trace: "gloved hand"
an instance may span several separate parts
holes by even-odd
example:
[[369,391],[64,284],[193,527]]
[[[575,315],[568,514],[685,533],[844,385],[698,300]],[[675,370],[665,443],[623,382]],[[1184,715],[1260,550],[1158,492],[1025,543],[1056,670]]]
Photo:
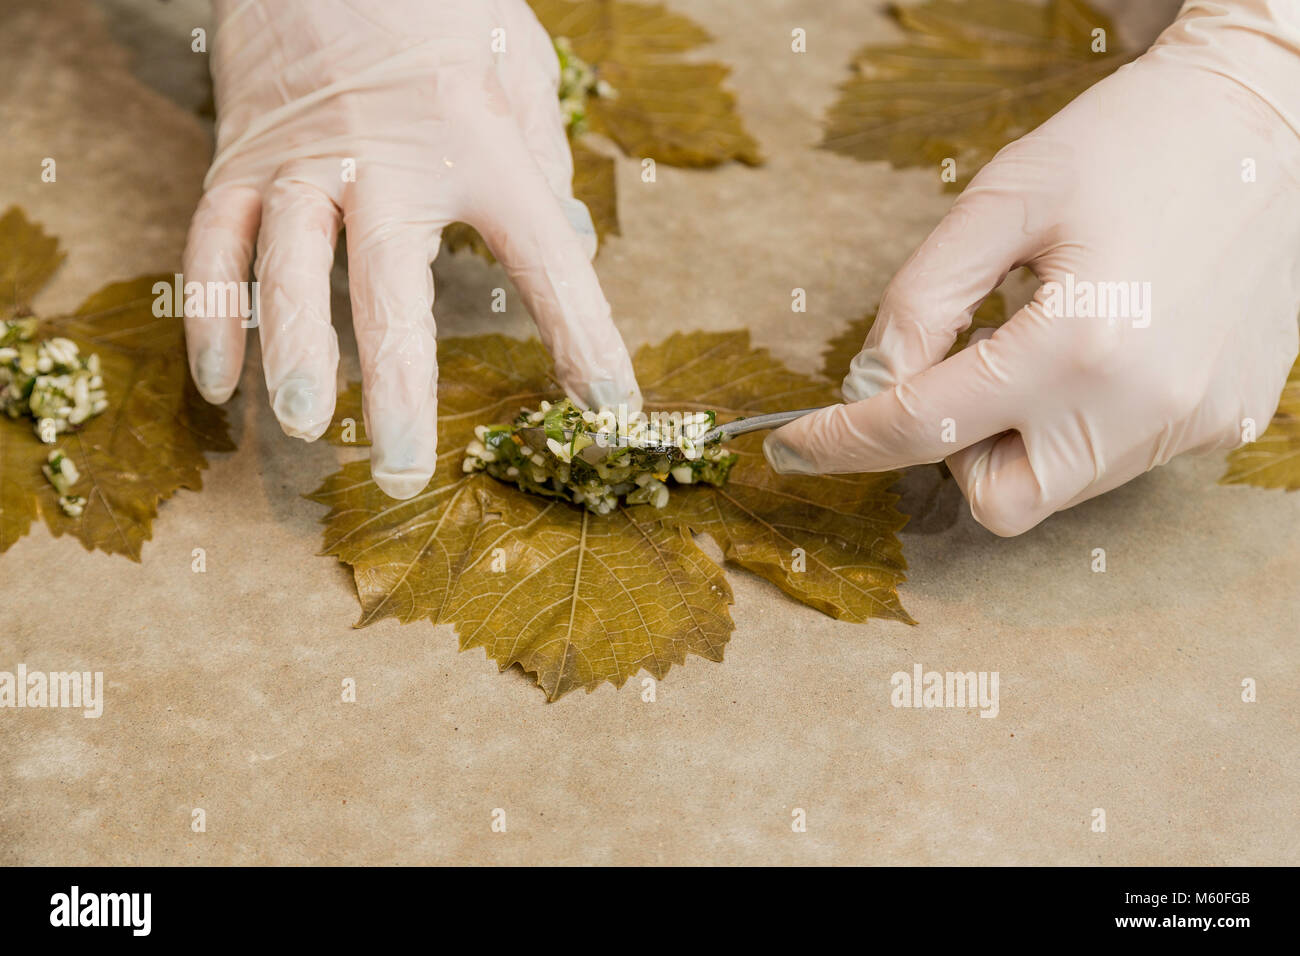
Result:
[[[524,0],[395,0],[366,4],[327,0],[217,0],[212,65],[218,111],[217,147],[184,254],[184,279],[203,283],[245,281],[255,240],[263,364],[272,407],[286,433],[310,441],[322,435],[331,420],[336,397],[337,338],[330,324],[329,276],[340,224],[345,224],[353,316],[363,375],[365,417],[375,481],[391,497],[410,498],[426,486],[436,463],[436,362],[431,269],[444,225],[465,220],[479,231],[515,283],[553,356],[561,386],[582,405],[641,404],[632,366],[590,263],[596,242],[589,214],[571,194],[572,159],[557,99],[558,61],[551,41]],[[239,318],[186,318],[190,367],[203,396],[224,403],[237,385],[246,341]]]
[[[942,222],[892,279],[875,323],[842,388],[849,403],[806,417],[770,435],[764,449],[773,469],[792,473],[870,472],[946,459],[979,522],[1001,536],[1022,533],[1053,513],[1111,489],[1184,451],[1228,448],[1242,443],[1244,418],[1265,430],[1297,351],[1297,314],[1300,309],[1300,5],[1291,0],[1190,0],[1149,52],[1089,90],[1037,130],[1005,148],[977,175]],[[1044,284],[1031,302],[994,333],[948,359],[943,358],[981,300],[1013,269],[1027,264]],[[1131,296],[1126,309],[1115,286],[1119,282]]]

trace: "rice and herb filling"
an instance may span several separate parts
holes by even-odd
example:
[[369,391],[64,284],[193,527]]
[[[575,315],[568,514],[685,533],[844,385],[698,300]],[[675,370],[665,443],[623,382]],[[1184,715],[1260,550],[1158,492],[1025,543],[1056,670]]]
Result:
[[97,354],[82,357],[76,343],[62,336],[39,341],[35,337],[37,321],[33,318],[0,321],[0,409],[12,419],[29,416],[34,420],[33,429],[37,437],[46,444],[54,444],[58,434],[75,429],[90,418],[103,412],[108,405]]
[[598,77],[595,69],[575,53],[568,38],[561,36],[553,40],[560,67],[558,94],[562,116],[569,135],[576,136],[586,131],[588,122],[587,107],[588,100],[592,97],[611,99],[617,95],[613,88],[605,81]]
[[[53,445],[61,434],[74,431],[107,408],[108,403],[98,355],[92,353],[83,357],[77,344],[69,339],[58,337],[42,340],[35,338],[38,325],[36,318],[27,317],[0,321],[0,410],[11,419],[32,418],[34,435],[43,443]],[[70,491],[80,478],[79,470],[60,448],[50,452],[42,471],[59,496],[58,505],[68,517],[79,518],[85,507],[85,498]]]
[[[623,501],[628,504],[646,503],[660,509],[668,504],[671,484],[724,484],[737,457],[715,441],[706,444],[696,441],[716,423],[712,412],[678,412],[631,416],[626,422],[625,437],[619,441],[620,422],[612,410],[585,411],[566,399],[556,403],[542,402],[539,410],[523,409],[512,424],[477,425],[463,465],[464,472],[482,471],[531,493],[568,500],[598,514],[609,514]],[[546,451],[533,447],[519,432],[529,428],[543,428],[546,434]]]

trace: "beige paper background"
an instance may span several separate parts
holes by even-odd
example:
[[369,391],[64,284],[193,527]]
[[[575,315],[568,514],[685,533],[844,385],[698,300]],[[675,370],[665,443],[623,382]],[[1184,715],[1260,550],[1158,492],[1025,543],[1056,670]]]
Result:
[[[360,631],[348,571],[318,551],[320,507],[302,499],[344,454],[284,437],[267,408],[255,341],[240,392],[229,406],[239,451],[214,458],[202,494],[182,493],[164,506],[140,566],[51,539],[40,526],[0,559],[0,669],[103,670],[108,704],[99,721],[64,711],[0,711],[0,864],[375,863],[1292,863],[1300,860],[1296,823],[1300,495],[1215,486],[1222,458],[1181,460],[1014,540],[996,539],[963,514],[944,532],[904,535],[911,573],[901,595],[920,625],[836,623],[744,572],[731,572],[737,627],[722,665],[694,658],[659,683],[657,703],[642,703],[639,680],[546,704],[528,679],[457,647],[451,629],[387,621]],[[660,171],[656,185],[641,184],[633,159],[618,164],[623,237],[606,245],[597,267],[631,347],[683,328],[752,328],[754,339],[800,369],[814,370],[823,341],[875,302],[891,273],[948,207],[932,173],[863,164],[811,148],[852,50],[894,34],[873,3],[671,0],[719,37],[706,55],[732,64],[741,110],[769,160],[761,170]],[[195,108],[203,98],[201,57],[189,52],[189,30],[207,21],[205,4],[128,0],[10,0],[0,41],[0,208],[16,202],[63,239],[70,258],[37,304],[45,312],[69,307],[109,280],[176,266],[211,144]],[[465,255],[436,265],[440,333],[530,332],[526,314],[486,312],[491,288],[506,281],[498,269]],[[916,662],[938,670],[999,670],[1001,714],[892,709],[888,678]],[[346,277],[336,270],[336,325],[348,328]],[[809,314],[791,317],[792,287],[808,289]],[[808,30],[809,53],[788,52],[792,27]],[[58,159],[58,183],[39,182],[43,156]],[[357,679],[359,703],[339,702],[344,677]],[[1089,571],[1094,547],[1107,549],[1108,573]],[[1239,700],[1244,677],[1258,681],[1258,703]],[[808,833],[790,831],[794,807],[807,810]],[[1092,809],[1105,808],[1108,832],[1090,832]],[[193,548],[206,549],[207,573],[190,572]],[[506,810],[508,832],[490,832],[493,808]],[[207,833],[190,831],[194,807],[206,810]],[[345,374],[356,366],[344,331]]]

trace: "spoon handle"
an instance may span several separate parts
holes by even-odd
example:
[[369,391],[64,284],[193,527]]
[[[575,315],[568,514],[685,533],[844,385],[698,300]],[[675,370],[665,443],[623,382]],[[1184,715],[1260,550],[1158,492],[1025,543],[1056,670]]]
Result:
[[701,436],[701,443],[706,443],[720,437],[724,441],[739,435],[759,430],[777,428],[808,414],[821,410],[822,406],[804,409],[779,412],[744,418],[716,426]]

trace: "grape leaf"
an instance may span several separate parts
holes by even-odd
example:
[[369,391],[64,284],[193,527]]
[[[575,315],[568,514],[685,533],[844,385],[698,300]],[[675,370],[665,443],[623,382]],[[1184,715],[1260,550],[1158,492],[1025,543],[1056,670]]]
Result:
[[762,162],[756,143],[745,130],[735,110],[735,97],[721,86],[730,69],[720,64],[687,62],[679,56],[711,41],[710,35],[688,18],[671,12],[659,3],[636,3],[623,0],[529,0],[540,21],[552,36],[568,37],[576,54],[596,69],[597,75],[614,89],[615,96],[588,99],[589,128],[612,139],[626,155],[676,166],[713,166],[733,159],[752,166]]
[[[444,339],[440,344],[438,468],[428,488],[410,501],[393,501],[375,487],[365,461],[347,464],[307,497],[327,506],[323,551],[351,566],[362,611],[357,627],[387,617],[455,624],[462,649],[480,646],[504,669],[517,663],[534,676],[551,701],[577,686],[591,690],[605,680],[619,686],[642,668],[659,677],[689,652],[718,661],[733,626],[727,609],[733,598],[721,571],[697,546],[689,532],[712,534],[728,561],[765,577],[799,600],[834,616],[857,621],[878,617],[911,622],[896,593],[906,567],[896,535],[906,519],[894,509],[893,474],[817,478],[774,475],[761,459],[761,435],[735,442],[740,458],[726,487],[677,487],[666,510],[637,504],[600,518],[568,503],[536,498],[478,472],[466,476],[460,466],[475,425],[513,420],[519,409],[558,395],[549,357],[540,343],[490,336]],[[638,351],[635,361],[648,408],[716,409],[722,418],[834,401],[827,383],[791,372],[761,349],[752,349],[746,332],[680,334]],[[340,395],[338,413],[326,437],[338,444],[365,445],[360,387],[354,383]]]
[[615,171],[614,160],[580,142],[572,143],[574,162],[573,192],[575,196],[586,205],[591,216],[599,241],[603,241],[606,235],[621,235],[617,209]]
[[325,551],[352,565],[363,612],[358,627],[391,615],[405,623],[418,618],[457,624],[461,650],[480,646],[504,669],[516,662],[533,675],[551,701],[577,686],[592,689],[605,679],[619,686],[643,667],[658,679],[690,652],[719,661],[733,625],[727,610],[733,596],[724,576],[683,530],[626,507],[600,519],[581,508],[508,489],[483,474],[461,475],[432,484],[421,496],[400,503],[387,498],[370,480],[368,462],[349,462],[309,497],[330,507]]
[[1300,359],[1291,369],[1282,392],[1279,404],[1266,431],[1254,441],[1230,452],[1227,459],[1228,469],[1219,480],[1221,484],[1246,484],[1258,487],[1291,491],[1300,490]]
[[[52,446],[38,441],[30,420],[0,417],[0,552],[6,551],[41,517],[54,536],[73,535],[86,547],[139,560],[159,504],[181,488],[200,490],[207,452],[233,450],[223,410],[203,402],[190,382],[184,351],[182,321],[153,315],[155,281],[172,282],[172,276],[151,276],[110,284],[89,297],[72,315],[41,319],[37,337],[63,336],[75,341],[82,352],[99,354],[109,407],[78,431],[60,435],[58,443],[82,475],[72,490],[87,499],[79,518],[66,516],[58,505],[58,495],[40,471]],[[56,241],[14,207],[0,221],[0,276],[18,291],[22,306],[63,258]]]
[[65,257],[56,238],[45,233],[41,226],[28,220],[22,210],[16,206],[8,209],[0,219],[0,318],[8,318],[20,314],[30,314],[30,300],[48,281]]
[[[733,160],[754,166],[762,162],[756,142],[745,130],[737,112],[734,96],[722,86],[730,68],[716,63],[695,63],[682,60],[680,55],[712,41],[708,33],[688,18],[671,12],[661,5],[615,0],[529,0],[539,20],[552,36],[568,38],[575,53],[613,88],[614,96],[589,96],[587,103],[588,129],[613,141],[625,155],[680,167],[711,167]],[[572,141],[574,160],[573,194],[588,205],[600,241],[619,232],[613,159],[584,143],[582,134]],[[455,222],[443,232],[443,246],[453,251],[468,247],[490,259],[486,244],[469,225]]]
[[[823,148],[867,161],[888,160],[897,168],[940,165],[946,158],[956,161],[956,181],[944,183],[947,190],[959,191],[1001,147],[1031,131],[1090,86],[1137,56],[1141,51],[1121,48],[1111,20],[1081,0],[1050,0],[1044,5],[1015,0],[931,0],[917,6],[890,6],[890,14],[907,35],[902,44],[888,46],[867,45],[855,55],[850,65],[853,76],[839,88],[841,95],[829,111]],[[1104,30],[1106,52],[1093,52],[1094,30]]]
[[[766,578],[793,597],[834,617],[856,621],[880,617],[911,622],[896,593],[906,565],[896,533],[907,520],[893,508],[898,497],[887,490],[899,476],[894,472],[847,476],[779,476],[768,467],[761,452],[763,433],[741,436],[726,446],[740,456],[726,485],[675,491],[662,514],[669,520],[714,537],[728,561]],[[660,345],[641,348],[635,365],[648,407],[717,411],[720,420],[835,403],[838,395],[826,382],[789,371],[764,349],[752,349],[747,332],[675,334]],[[796,569],[795,549],[802,550],[802,571]]]

